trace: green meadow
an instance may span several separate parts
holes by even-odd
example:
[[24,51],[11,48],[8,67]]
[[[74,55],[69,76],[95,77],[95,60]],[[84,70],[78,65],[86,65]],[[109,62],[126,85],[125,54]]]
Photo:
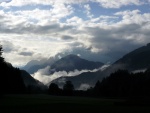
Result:
[[126,100],[122,99],[102,99],[98,98],[80,97],[71,97],[59,96],[39,95],[6,95],[0,98],[0,113],[150,113],[150,105],[148,104],[135,104],[137,103],[131,104],[123,104],[126,103]]

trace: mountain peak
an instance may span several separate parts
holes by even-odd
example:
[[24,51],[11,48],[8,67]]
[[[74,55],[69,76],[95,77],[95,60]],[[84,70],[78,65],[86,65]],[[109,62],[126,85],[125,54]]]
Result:
[[58,71],[62,71],[64,70],[68,72],[70,71],[74,71],[75,69],[80,70],[85,69],[89,69],[89,70],[101,67],[103,64],[104,63],[98,62],[89,61],[84,59],[83,59],[76,55],[72,54],[71,54],[69,55],[68,55],[62,58],[56,62],[51,66],[52,69],[56,69]]
[[71,58],[78,58],[80,57],[74,54],[70,54],[64,57]]

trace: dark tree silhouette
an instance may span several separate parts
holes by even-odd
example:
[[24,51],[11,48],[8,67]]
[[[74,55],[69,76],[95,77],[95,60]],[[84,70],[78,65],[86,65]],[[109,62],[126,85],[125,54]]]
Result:
[[129,72],[126,70],[119,70],[113,73],[108,77],[102,80],[102,82],[96,87],[99,87],[99,93],[103,96],[119,97],[123,97],[128,95],[129,91],[128,91],[130,87],[130,81],[131,83],[130,77],[131,79]]
[[64,96],[65,95],[69,96],[73,95],[74,86],[71,81],[66,81],[66,82],[63,87]]
[[50,95],[61,95],[61,90],[58,86],[57,84],[53,83],[52,83],[49,85],[48,92]]
[[150,69],[146,69],[148,70],[145,72],[134,73],[130,73],[126,70],[119,70],[111,74],[110,75],[110,76],[105,78],[100,82],[98,81],[93,89],[94,95],[92,96],[109,97],[117,97],[123,98],[121,97],[137,98],[150,97]]
[[100,90],[101,84],[99,80],[98,80],[96,84],[95,83],[94,92],[95,96],[100,96],[100,92],[101,94]]
[[2,46],[0,44],[0,62],[1,64],[4,60],[4,58],[2,56],[2,51],[3,53]]
[[18,68],[14,68],[11,64],[6,62],[2,56],[2,46],[0,46],[0,84],[1,94],[16,93],[21,93],[25,92],[26,89],[22,78],[21,75],[20,70]]

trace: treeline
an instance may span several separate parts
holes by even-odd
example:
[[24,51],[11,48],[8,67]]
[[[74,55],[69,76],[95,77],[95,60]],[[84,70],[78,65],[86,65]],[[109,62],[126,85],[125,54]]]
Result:
[[105,78],[100,82],[98,81],[93,89],[91,89],[91,93],[92,92],[94,96],[103,97],[136,97],[150,97],[150,69],[148,69],[144,72],[132,73],[130,73],[126,70],[119,70],[111,74],[109,77]]
[[26,88],[24,84],[23,79],[22,79],[20,70],[18,68],[14,68],[11,64],[7,63],[3,57],[2,56],[2,46],[0,46],[0,95],[14,93],[24,93],[26,92]]
[[63,95],[66,96],[73,96],[75,91],[74,88],[74,87],[71,81],[66,81],[66,82],[63,87],[62,89],[58,87],[58,85],[54,83],[51,83],[49,86],[48,90],[48,94],[52,95],[63,96]]
[[[54,95],[63,95],[84,96],[101,97],[106,97],[121,98],[132,97],[130,98],[143,97],[150,97],[150,69],[148,69],[144,72],[134,73],[130,73],[126,70],[119,70],[113,73],[109,76],[105,78],[100,82],[101,81],[97,81],[97,82],[94,87],[89,89],[85,91],[73,90],[75,89],[71,88],[69,88],[70,86],[69,84],[67,85],[68,89],[70,90],[66,91],[65,88],[64,86],[61,90],[57,85],[58,84],[52,83],[49,87],[49,94]],[[67,83],[69,82],[73,88],[73,86],[74,85],[70,82],[72,81],[67,81],[65,85],[64,85],[65,87]]]

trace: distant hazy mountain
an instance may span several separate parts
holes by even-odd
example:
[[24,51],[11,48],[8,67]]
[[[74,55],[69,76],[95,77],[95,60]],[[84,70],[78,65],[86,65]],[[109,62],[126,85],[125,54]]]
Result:
[[32,74],[38,70],[39,69],[45,67],[43,66],[45,62],[46,61],[43,61],[33,60],[29,62],[22,68],[25,70],[31,74]]
[[76,55],[71,54],[69,55],[68,55],[55,62],[55,63],[51,65],[51,69],[57,71],[65,71],[67,72],[76,70],[74,69],[78,70],[82,70],[85,69],[90,70],[99,68],[104,64],[100,62],[87,61],[89,60],[87,60],[83,59]]
[[42,69],[48,66],[51,66],[54,62],[58,60],[58,58],[56,57],[52,57],[48,59],[37,60],[33,60],[27,63],[22,69],[27,71],[28,73],[33,74],[39,70],[40,69]]
[[33,60],[27,63],[22,69],[22,70],[26,70],[28,73],[33,74],[39,70],[40,69],[42,69],[48,66],[52,67],[51,68],[50,72],[51,74],[55,72],[56,71],[65,71],[67,72],[77,70],[81,70],[85,69],[90,70],[98,68],[102,66],[104,64],[100,62],[97,62],[90,61],[83,59],[76,55],[70,54],[72,55],[68,55],[60,59],[59,60],[58,56],[54,57],[52,57],[46,60],[46,59],[41,60],[37,61],[39,60]]

